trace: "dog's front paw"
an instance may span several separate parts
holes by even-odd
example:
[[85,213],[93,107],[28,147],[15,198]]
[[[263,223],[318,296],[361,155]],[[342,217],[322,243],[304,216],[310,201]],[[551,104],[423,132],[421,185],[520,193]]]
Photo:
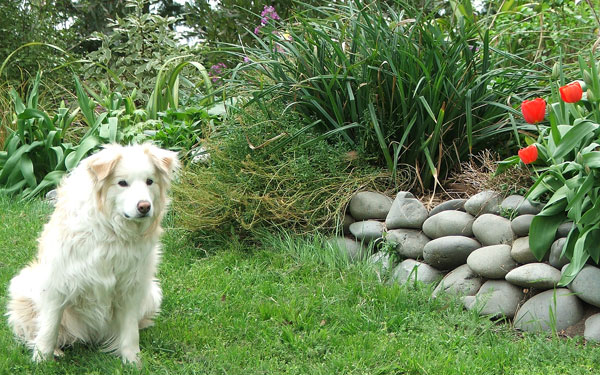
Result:
[[41,350],[37,345],[33,350],[33,355],[32,360],[37,363],[40,363],[49,359],[52,358],[52,352],[49,353],[46,351]]
[[139,357],[139,349],[135,350],[136,349],[130,349],[128,350],[122,350],[121,355],[121,356],[123,363],[128,364],[132,364],[136,366],[137,368],[141,368],[142,367],[142,363],[140,358]]

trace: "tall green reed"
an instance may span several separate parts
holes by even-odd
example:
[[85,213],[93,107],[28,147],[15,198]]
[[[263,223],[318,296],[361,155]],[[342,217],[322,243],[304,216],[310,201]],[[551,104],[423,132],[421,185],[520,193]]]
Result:
[[[471,17],[441,17],[434,11],[427,12],[402,1],[380,2],[355,0],[325,7],[308,7],[311,16],[300,14],[288,23],[268,23],[256,36],[256,47],[226,46],[230,53],[246,61],[233,69],[230,83],[246,97],[248,105],[257,102],[265,111],[270,112],[269,101],[284,99],[291,108],[306,115],[309,120],[303,131],[312,128],[320,129],[323,137],[336,136],[373,156],[394,174],[403,164],[416,168],[422,188],[430,188],[454,166],[488,142],[498,141],[498,135],[515,131],[506,116],[506,110],[515,111],[504,103],[511,93],[522,91],[529,81],[525,77],[538,76],[537,72],[528,67],[528,62],[517,59],[506,65],[507,54],[495,54],[489,43],[489,34]],[[293,133],[273,147],[283,147],[297,135]]]

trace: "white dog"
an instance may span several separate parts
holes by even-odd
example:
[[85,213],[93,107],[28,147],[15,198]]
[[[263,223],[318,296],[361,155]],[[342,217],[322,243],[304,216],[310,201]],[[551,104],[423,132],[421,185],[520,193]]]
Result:
[[12,279],[9,289],[8,321],[15,334],[32,348],[34,361],[42,361],[62,354],[61,347],[78,342],[103,344],[105,350],[117,353],[124,361],[139,364],[139,329],[149,326],[159,309],[162,297],[161,289],[155,277],[160,251],[159,247],[160,223],[168,202],[167,194],[173,174],[179,165],[177,154],[147,144],[126,147],[111,145],[82,161],[60,185],[55,210],[40,236],[37,258]]

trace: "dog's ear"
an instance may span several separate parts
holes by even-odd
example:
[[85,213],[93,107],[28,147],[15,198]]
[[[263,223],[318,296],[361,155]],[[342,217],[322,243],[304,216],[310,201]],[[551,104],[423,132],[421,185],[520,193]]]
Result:
[[159,148],[155,146],[148,144],[144,144],[144,150],[149,156],[151,160],[157,169],[171,180],[176,172],[179,168],[180,164],[177,153]]
[[121,157],[121,152],[114,152],[121,146],[108,145],[101,151],[91,156],[90,157],[87,166],[88,170],[93,177],[95,182],[100,182],[106,179],[111,174]]

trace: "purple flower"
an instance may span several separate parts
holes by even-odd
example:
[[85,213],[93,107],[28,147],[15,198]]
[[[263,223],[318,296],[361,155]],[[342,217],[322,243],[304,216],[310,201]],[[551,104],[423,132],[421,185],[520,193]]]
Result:
[[220,62],[218,64],[212,65],[209,71],[209,76],[211,79],[213,83],[215,83],[220,80],[224,69],[228,68],[227,67],[224,63]]
[[252,60],[246,56],[244,56],[243,61],[244,63],[248,63],[252,62]]
[[254,32],[257,36],[259,33],[261,28],[266,25],[269,21],[270,20],[279,20],[281,19],[275,10],[276,9],[272,6],[267,6],[265,5],[263,10],[261,13],[261,19],[259,27],[258,25],[254,30]]

